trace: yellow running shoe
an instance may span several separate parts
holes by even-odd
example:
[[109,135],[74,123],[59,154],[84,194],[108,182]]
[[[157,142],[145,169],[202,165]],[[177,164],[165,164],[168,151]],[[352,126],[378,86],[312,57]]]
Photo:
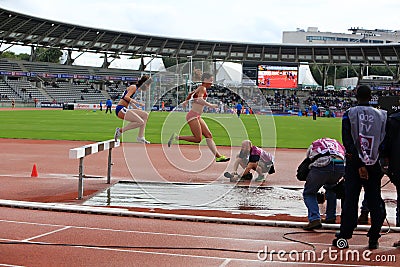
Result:
[[226,162],[230,160],[231,159],[223,155],[219,156],[221,157],[216,157],[216,162]]

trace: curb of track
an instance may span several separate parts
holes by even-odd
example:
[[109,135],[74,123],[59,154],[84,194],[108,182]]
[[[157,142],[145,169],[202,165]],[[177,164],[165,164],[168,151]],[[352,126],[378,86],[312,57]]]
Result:
[[[266,226],[292,228],[301,228],[307,224],[306,222],[280,221],[270,220],[243,219],[237,218],[214,217],[190,215],[170,214],[147,212],[132,211],[122,208],[99,207],[67,204],[30,202],[10,200],[0,200],[0,206],[2,207],[49,211],[64,212],[79,213],[103,215],[113,216],[130,217],[156,219],[199,222],[233,224],[243,225]],[[340,226],[339,224],[323,224],[323,229],[331,229],[338,230]],[[384,226],[381,231],[387,231],[400,232],[400,227],[392,227]],[[360,225],[355,230],[368,231],[371,225]]]

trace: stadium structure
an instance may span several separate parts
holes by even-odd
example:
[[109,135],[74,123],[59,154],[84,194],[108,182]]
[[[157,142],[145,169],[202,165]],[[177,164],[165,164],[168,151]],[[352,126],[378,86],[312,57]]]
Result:
[[[232,84],[229,68],[223,72],[224,77],[218,77],[216,86],[233,88],[217,95],[230,98],[232,103],[239,100],[237,96],[243,86],[256,86],[262,89],[272,110],[297,110],[305,108],[311,100],[308,91],[300,90],[307,88],[307,79],[298,77],[304,72],[299,69],[301,65],[314,65],[325,76],[329,68],[338,66],[361,67],[358,76],[362,78],[365,69],[371,66],[383,66],[392,72],[393,80],[378,84],[385,89],[398,89],[400,50],[400,43],[367,43],[359,42],[348,44],[264,44],[229,42],[162,37],[101,29],[82,26],[35,17],[0,8],[0,53],[4,52],[14,45],[30,47],[31,53],[29,62],[4,58],[0,59],[0,104],[9,103],[13,99],[21,103],[33,103],[33,100],[58,106],[62,103],[98,103],[108,98],[117,99],[128,83],[136,81],[144,72],[143,63],[138,70],[109,68],[110,59],[125,56],[133,58],[171,58],[178,64],[184,61],[189,75],[178,79],[186,82],[183,86],[177,85],[175,95],[165,90],[150,97],[159,97],[159,102],[154,106],[159,106],[163,96],[169,100],[171,106],[177,106],[184,97],[184,91],[191,82],[196,62],[212,62],[216,68],[221,68],[227,62],[239,63],[242,67],[241,80]],[[59,49],[67,53],[66,64],[58,64],[34,61],[38,47]],[[95,53],[103,56],[104,60],[102,67],[91,67],[74,65],[73,51],[80,54]],[[321,105],[327,105],[352,101],[344,92],[327,95]],[[273,77],[286,76],[290,82],[274,82]],[[177,77],[177,72],[165,75],[166,79]],[[258,103],[257,109],[262,110],[263,103]]]
[[299,28],[295,31],[284,31],[283,33],[282,42],[285,44],[289,43],[296,44],[350,44],[354,43],[359,44],[379,44],[400,43],[400,31],[395,30],[375,29],[366,29],[358,27],[353,27],[348,30],[352,33],[343,33],[323,32],[318,29],[318,27],[308,27],[307,30],[301,29]]

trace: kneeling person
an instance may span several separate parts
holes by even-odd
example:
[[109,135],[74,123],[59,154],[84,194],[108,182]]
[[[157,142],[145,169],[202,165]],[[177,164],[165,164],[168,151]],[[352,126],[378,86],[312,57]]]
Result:
[[254,181],[260,182],[265,181],[265,173],[271,174],[275,172],[273,160],[273,156],[271,154],[256,146],[253,146],[250,140],[243,140],[241,150],[236,159],[234,165],[234,169],[233,173],[226,172],[224,175],[229,178],[233,181],[235,181],[235,177],[238,176],[237,170],[239,165],[244,169],[243,173],[239,176],[241,181],[246,180],[251,180],[252,178],[251,170],[253,170],[259,175]]
[[334,223],[336,218],[336,195],[332,189],[336,186],[340,178],[344,176],[344,166],[345,150],[343,145],[335,139],[326,138],[322,138],[312,142],[307,151],[307,157],[314,161],[309,165],[310,170],[306,179],[306,182],[304,186],[303,196],[304,202],[308,210],[308,217],[309,223],[302,229],[307,230],[317,229],[322,227],[317,197],[319,189],[324,186],[326,190],[327,205],[326,210],[326,218],[324,222],[329,223]]

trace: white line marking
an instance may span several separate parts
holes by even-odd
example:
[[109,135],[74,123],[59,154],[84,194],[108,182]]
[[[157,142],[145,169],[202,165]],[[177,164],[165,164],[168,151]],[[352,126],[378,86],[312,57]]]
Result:
[[[309,265],[326,266],[355,266],[360,267],[358,266],[371,267],[377,267],[374,265],[366,265],[362,264],[358,265],[343,264],[343,263],[338,264],[315,262],[299,262],[277,261],[262,261],[257,259],[253,259],[235,258],[226,259],[226,257],[208,256],[195,255],[181,254],[175,253],[177,254],[162,252],[155,252],[138,250],[120,249],[109,248],[97,247],[89,247],[81,246],[77,245],[72,247],[77,248],[90,249],[99,250],[134,253],[145,254],[158,255],[176,257],[199,258],[204,259],[208,259],[225,260],[220,266],[224,266],[225,263],[228,259],[231,263],[233,261],[237,261],[256,262],[261,264],[270,263],[275,265],[279,264],[290,265],[288,264],[303,265],[311,266]],[[47,244],[51,244],[53,243],[41,242],[37,242],[36,243]],[[7,240],[10,241],[16,241],[14,240]],[[165,249],[168,250],[168,248]]]
[[45,236],[52,235],[50,234],[56,233],[70,228],[72,227],[67,226],[65,227],[63,227],[63,228],[52,231],[36,236],[26,239],[22,240],[23,241],[31,241],[31,240]]
[[[207,256],[195,255],[181,254],[175,253],[177,254],[162,252],[155,252],[138,250],[124,249],[107,248],[103,247],[89,247],[81,246],[77,245],[72,247],[77,248],[82,248],[86,249],[103,250],[110,251],[123,252],[134,253],[145,254],[162,255],[166,256],[183,257],[195,258],[212,259],[225,260],[226,258],[225,256],[224,258],[213,256]],[[262,262],[258,260],[248,259],[235,258],[235,260],[243,261]],[[47,244],[51,244],[53,243],[41,242],[37,242],[35,243],[40,243],[45,245]],[[8,240],[4,239],[2,240],[9,241],[16,241],[14,240]],[[164,249],[168,251],[168,248]]]
[[224,267],[228,265],[231,261],[231,259],[227,259],[218,267]]
[[[180,234],[173,234],[157,232],[150,232],[130,230],[119,230],[104,228],[73,226],[27,222],[4,220],[0,220],[0,222],[4,222],[24,224],[44,226],[63,227],[63,228],[50,232],[46,234],[42,235],[43,236],[56,232],[67,229],[72,229],[74,228],[79,229],[96,230],[116,232],[160,235],[184,237],[188,237],[223,240],[248,241],[260,242],[277,243],[287,244],[294,242],[286,241],[264,240],[247,239],[239,238],[220,237],[216,236],[204,236]],[[234,261],[243,261],[263,263],[263,261],[256,259],[231,258],[227,259],[226,257],[206,256],[182,254],[176,253],[154,252],[138,250],[120,249],[101,247],[88,247],[77,245],[72,247],[80,248],[100,250],[114,251],[123,252],[148,254],[169,256],[184,257],[194,258],[215,259],[219,259],[224,260],[223,264],[228,260],[231,262]],[[317,263],[303,262],[292,262],[270,261],[266,261],[266,263],[273,263],[280,264],[278,263],[291,264],[301,265],[334,266],[368,266],[366,265],[349,265],[315,262]],[[365,247],[365,245],[352,245],[352,247]],[[316,243],[312,243],[315,244],[326,245],[330,246],[332,244]],[[1,239],[0,240],[7,241],[15,241],[17,240]],[[54,243],[39,242],[35,243],[50,244]],[[164,249],[168,251],[168,246]],[[371,265],[370,267],[375,266]]]
[[[146,231],[128,230],[123,230],[104,228],[90,227],[76,226],[66,225],[48,224],[28,222],[17,221],[7,220],[1,220],[0,218],[0,222],[16,223],[21,224],[25,224],[42,226],[61,227],[67,228],[84,229],[91,230],[108,231],[112,232],[133,233],[143,234],[158,235],[174,236],[181,237],[191,237],[198,238],[213,239],[224,240],[243,241],[247,241],[264,242],[267,240],[256,239],[238,238],[234,238],[214,236],[204,236],[184,234],[177,234],[161,232],[150,232]],[[279,242],[286,243],[288,242],[278,241],[272,241],[275,242]]]
[[[241,238],[237,238],[214,236],[191,235],[187,234],[178,234],[162,232],[153,232],[133,230],[123,230],[106,228],[90,227],[67,225],[50,224],[42,223],[27,222],[8,220],[1,220],[0,218],[0,222],[4,222],[24,224],[44,226],[59,227],[74,229],[82,229],[104,231],[116,232],[127,233],[133,233],[155,235],[160,235],[182,237],[188,237],[210,239],[214,239],[230,241],[242,241],[263,242],[267,243],[290,244],[288,243],[297,244],[293,241],[283,241],[275,240],[259,239]],[[309,242],[315,245],[320,245],[331,246],[331,243],[327,243]],[[365,248],[365,245],[359,245],[353,244],[350,246],[354,247]],[[380,246],[380,248],[385,249],[393,249],[390,247]],[[332,232],[332,241],[334,238],[334,232]],[[309,232],[305,232],[306,235]]]

